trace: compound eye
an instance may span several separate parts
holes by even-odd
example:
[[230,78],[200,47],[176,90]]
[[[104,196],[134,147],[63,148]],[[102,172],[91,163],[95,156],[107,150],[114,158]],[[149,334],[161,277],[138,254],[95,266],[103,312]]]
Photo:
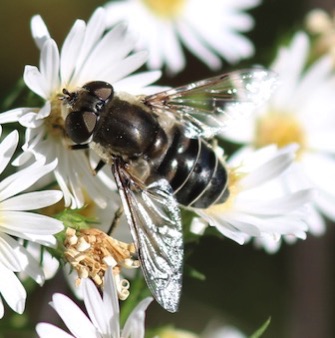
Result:
[[100,81],[96,81],[88,83],[82,87],[87,90],[93,95],[102,101],[106,101],[112,98],[114,92],[113,89],[112,85],[106,82]]
[[78,144],[82,143],[88,140],[93,133],[95,127],[97,122],[97,117],[95,113],[91,112],[85,112],[75,111],[68,114],[65,121],[65,129],[67,134],[71,139],[74,142]]

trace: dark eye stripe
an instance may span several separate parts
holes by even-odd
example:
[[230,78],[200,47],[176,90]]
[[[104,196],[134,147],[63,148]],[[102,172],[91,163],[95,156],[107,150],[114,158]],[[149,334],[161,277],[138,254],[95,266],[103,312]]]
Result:
[[108,100],[111,96],[113,92],[112,88],[104,87],[100,88],[99,88],[95,90],[94,91],[94,95],[96,95],[99,99],[104,101]]
[[83,122],[84,122],[88,132],[91,134],[93,131],[96,125],[97,121],[97,117],[94,113],[90,112],[84,112],[83,115]]
[[100,100],[105,101],[112,98],[113,94],[113,87],[109,83],[101,81],[94,81],[86,84],[82,87],[86,90],[92,95],[99,99]]

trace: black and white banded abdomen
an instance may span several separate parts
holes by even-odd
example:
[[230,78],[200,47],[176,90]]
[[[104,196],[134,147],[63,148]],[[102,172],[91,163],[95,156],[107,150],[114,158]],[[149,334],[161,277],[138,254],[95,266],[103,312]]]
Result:
[[227,171],[224,165],[218,158],[214,151],[205,141],[200,138],[196,138],[192,139],[185,136],[184,126],[176,124],[169,134],[171,138],[169,145],[161,159],[161,160],[155,171],[160,176],[166,178],[169,182],[174,192],[175,197],[179,204],[189,207],[200,208],[207,208],[214,204],[223,203],[228,196],[227,179]]

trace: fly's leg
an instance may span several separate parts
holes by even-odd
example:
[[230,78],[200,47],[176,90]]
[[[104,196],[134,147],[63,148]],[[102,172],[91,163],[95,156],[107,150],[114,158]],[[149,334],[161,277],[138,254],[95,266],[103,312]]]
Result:
[[122,204],[116,211],[114,215],[114,217],[110,226],[110,227],[107,232],[107,233],[110,237],[112,233],[118,225],[123,214],[124,210]]

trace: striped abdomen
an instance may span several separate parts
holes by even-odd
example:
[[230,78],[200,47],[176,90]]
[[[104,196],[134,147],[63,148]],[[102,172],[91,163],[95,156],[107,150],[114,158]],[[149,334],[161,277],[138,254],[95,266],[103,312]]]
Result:
[[180,125],[175,125],[169,134],[171,139],[165,153],[160,159],[160,163],[156,166],[155,171],[159,176],[164,177],[168,180],[173,190],[178,203],[187,206],[198,208],[207,208],[213,204],[222,203],[226,199],[228,191],[227,188],[227,172],[225,167],[218,159],[211,147],[200,138],[192,139],[185,137],[184,128]]

